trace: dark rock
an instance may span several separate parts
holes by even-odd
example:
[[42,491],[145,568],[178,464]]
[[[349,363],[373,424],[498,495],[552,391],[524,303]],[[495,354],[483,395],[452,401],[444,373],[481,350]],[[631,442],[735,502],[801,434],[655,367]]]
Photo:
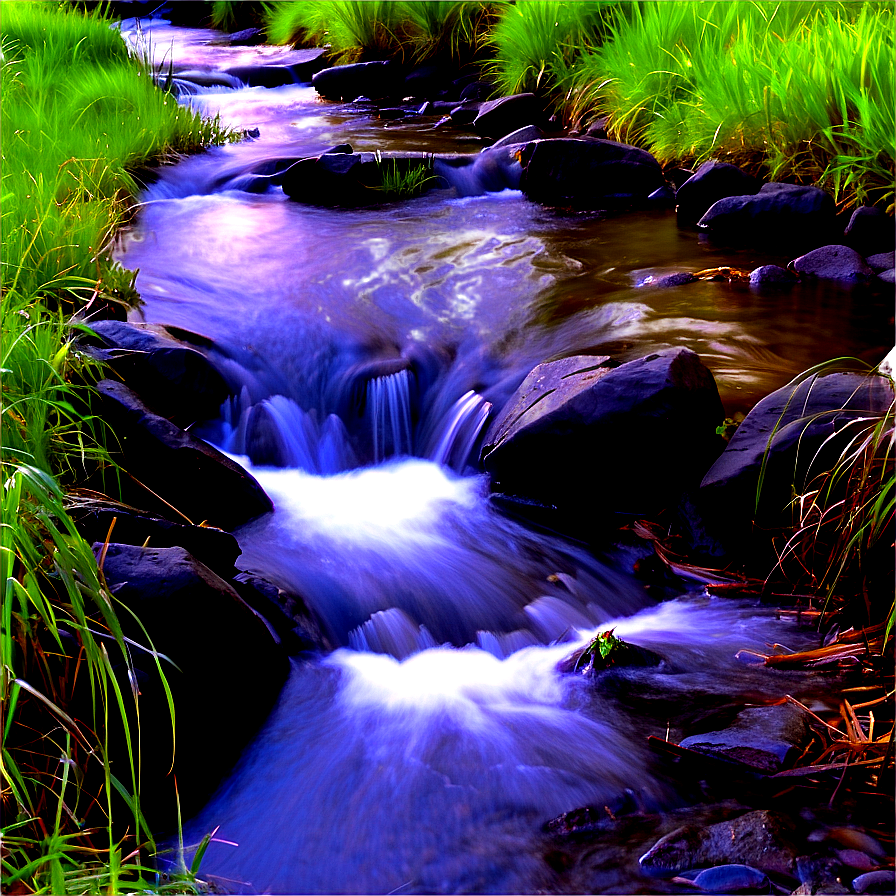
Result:
[[450,82],[451,74],[444,66],[438,63],[427,63],[416,66],[405,76],[402,91],[403,95],[417,97],[431,97],[440,91],[444,86]]
[[669,185],[664,185],[651,193],[648,197],[648,201],[652,206],[663,207],[670,207],[675,204],[675,192]]
[[524,144],[536,140],[544,139],[544,133],[541,129],[534,125],[527,125],[516,130],[499,139],[492,145],[491,149],[509,145]]
[[399,120],[409,116],[409,110],[399,107],[387,107],[385,108],[380,108],[376,113],[378,118],[382,120]]
[[728,864],[746,864],[766,872],[789,874],[793,868],[794,858],[790,828],[785,818],[765,810],[747,813],[732,820],[705,826],[685,826],[661,838],[639,861],[643,871],[654,877],[672,877],[680,871],[691,868]]
[[482,101],[486,100],[492,91],[492,87],[488,82],[477,80],[469,83],[464,86],[460,92],[459,99],[463,102],[471,100],[478,101]]
[[764,185],[756,195],[730,196],[719,200],[711,206],[698,222],[698,227],[714,239],[725,241],[746,241],[754,244],[774,242],[795,245],[816,244],[834,230],[836,216],[835,204],[831,196],[818,188],[772,183]]
[[881,272],[877,276],[879,281],[883,283],[892,285],[892,284],[896,283],[896,270],[892,269]]
[[837,856],[842,864],[854,870],[866,872],[875,869],[878,863],[864,852],[854,849],[842,849],[837,851]]
[[867,265],[876,273],[891,270],[896,266],[896,252],[891,251],[874,254],[865,259]]
[[92,323],[91,328],[107,348],[91,353],[105,362],[156,412],[185,426],[201,419],[215,417],[231,392],[221,375],[201,352],[168,334],[164,329],[150,325],[105,320]]
[[584,135],[590,138],[599,139],[608,139],[609,118],[604,116],[589,124],[585,130]]
[[399,94],[403,85],[400,68],[389,61],[374,61],[333,67],[316,72],[311,80],[318,93],[325,98],[339,100],[354,100],[363,95],[367,97],[386,97]]
[[823,855],[797,857],[795,868],[797,876],[801,883],[800,887],[794,892],[806,896],[815,896],[815,894],[845,894],[850,892],[848,887],[844,885],[841,874],[841,865],[835,860]]
[[838,281],[845,284],[868,284],[873,276],[873,271],[856,251],[846,246],[838,245],[827,245],[819,248],[797,258],[791,262],[793,269],[804,278],[813,278]]
[[760,185],[758,180],[732,164],[711,160],[702,164],[693,175],[678,188],[676,194],[677,218],[679,225],[692,225],[697,223],[710,208],[719,200],[727,197],[752,195],[759,192]]
[[796,278],[793,273],[777,265],[771,264],[767,264],[759,267],[750,272],[750,285],[756,287],[777,287],[791,285],[796,282]]
[[324,151],[323,155],[338,154],[353,154],[353,149],[350,143],[344,143],[335,145]]
[[702,890],[715,893],[729,893],[761,888],[768,885],[768,879],[765,873],[748,865],[738,864],[726,864],[707,869],[699,873],[694,880],[694,884]]
[[859,875],[852,882],[852,886],[856,894],[892,894],[896,889],[896,873],[891,869],[883,869]]
[[226,73],[237,78],[249,87],[260,87],[271,88],[298,83],[300,79],[289,65],[259,65],[257,66],[237,66],[226,69]]
[[[229,531],[274,508],[272,503],[255,479],[220,452],[149,410],[131,390],[121,383],[103,380],[96,387],[103,400],[104,417],[116,435],[122,456],[122,465],[125,470],[167,502],[169,514],[172,506],[195,522],[207,521]],[[146,491],[138,493],[141,499],[150,500]]]
[[494,139],[502,137],[526,126],[535,124],[543,120],[544,116],[541,102],[532,93],[522,93],[511,96],[503,97],[482,103],[479,113],[473,123],[476,132],[481,136]]
[[452,123],[461,126],[471,125],[475,120],[479,114],[481,103],[477,101],[467,101],[457,105],[453,105],[449,112]]
[[[199,808],[237,758],[242,747],[270,710],[289,671],[286,655],[278,649],[264,621],[242,601],[232,587],[180,547],[148,548],[110,543],[103,559],[103,571],[110,590],[143,624],[154,649],[172,662],[160,660],[176,705],[176,751],[174,765],[182,811],[191,813]],[[150,654],[134,649],[132,654],[139,673],[142,791],[141,806],[158,828],[173,829],[177,819],[173,778],[169,773],[172,749],[167,703]],[[119,614],[125,635],[143,645],[147,636],[128,613]],[[93,545],[98,556],[103,545]],[[210,732],[210,719],[218,727]]]
[[73,511],[78,529],[87,542],[103,542],[109,535],[116,543],[131,545],[146,545],[155,548],[182,547],[198,560],[223,578],[229,579],[236,575],[235,563],[241,552],[235,537],[229,533],[211,526],[194,526],[182,524],[108,504],[97,503]]
[[589,507],[589,518],[597,506],[608,515],[617,512],[642,513],[667,501],[719,450],[715,430],[724,416],[714,379],[695,354],[687,350],[671,350],[619,365],[603,356],[572,357],[539,365],[531,372],[488,431],[484,441],[483,462],[499,490],[579,510]]
[[696,276],[691,272],[677,272],[644,282],[646,285],[663,288],[670,288],[689,284],[697,280]]
[[831,466],[851,435],[850,422],[886,410],[893,398],[887,378],[849,373],[833,373],[808,378],[796,385],[785,386],[760,401],[739,426],[722,454],[703,478],[696,500],[706,520],[730,550],[749,550],[749,528],[755,506],[760,473],[766,460],[757,518],[757,522],[763,527],[776,525],[795,493],[802,493],[811,478]]
[[597,674],[611,668],[648,667],[659,666],[662,662],[662,657],[650,650],[615,638],[611,650],[603,657],[600,651],[600,641],[613,633],[603,633],[594,638],[589,644],[575,651],[558,663],[557,668],[561,673],[578,673],[588,677],[593,677]]
[[885,213],[877,207],[861,206],[854,211],[844,231],[843,243],[860,252],[864,256],[893,251],[896,240],[896,228],[893,216]]
[[693,176],[695,172],[689,169],[677,167],[673,167],[664,169],[664,175],[666,179],[673,187],[676,191],[688,180]]
[[805,719],[805,714],[795,706],[785,704],[776,706],[756,707],[743,710],[737,717],[734,723],[721,731],[712,731],[691,736],[681,740],[681,746],[699,751],[734,759],[752,767],[761,773],[774,774],[786,767],[791,759],[802,751],[811,735]]
[[363,188],[361,187],[356,169],[361,163],[360,154],[327,153],[315,158],[304,159],[295,163],[281,175],[281,185],[286,195],[293,199],[311,204],[328,206],[355,205],[362,201]]
[[660,165],[651,154],[641,149],[610,141],[568,138],[559,138],[532,142],[522,152],[523,175],[520,187],[530,199],[550,205],[597,209],[647,205],[649,195],[665,184]]

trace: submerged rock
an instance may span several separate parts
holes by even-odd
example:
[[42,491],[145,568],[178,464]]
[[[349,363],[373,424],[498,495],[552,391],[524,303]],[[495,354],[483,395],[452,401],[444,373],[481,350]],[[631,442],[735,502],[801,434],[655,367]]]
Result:
[[647,205],[649,195],[666,184],[661,168],[655,157],[645,150],[608,140],[559,138],[532,142],[523,151],[521,159],[523,170],[521,189],[532,200],[550,205],[592,209],[639,207]]
[[790,827],[785,818],[765,810],[748,813],[732,820],[703,827],[685,826],[663,837],[639,859],[642,870],[655,877],[671,877],[681,871],[696,867],[726,864],[746,864],[766,872],[790,874],[793,869],[795,854],[791,841]]

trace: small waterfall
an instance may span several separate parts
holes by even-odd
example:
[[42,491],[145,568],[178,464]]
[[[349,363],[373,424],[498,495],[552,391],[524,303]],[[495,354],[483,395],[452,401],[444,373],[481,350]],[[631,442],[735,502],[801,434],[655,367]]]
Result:
[[367,383],[366,412],[372,439],[374,462],[379,463],[388,457],[413,454],[411,414],[411,381],[409,371],[404,369],[392,374],[372,379]]
[[434,435],[431,441],[432,446],[424,456],[440,464],[462,472],[480,436],[491,412],[492,404],[471,389],[455,402],[446,418]]

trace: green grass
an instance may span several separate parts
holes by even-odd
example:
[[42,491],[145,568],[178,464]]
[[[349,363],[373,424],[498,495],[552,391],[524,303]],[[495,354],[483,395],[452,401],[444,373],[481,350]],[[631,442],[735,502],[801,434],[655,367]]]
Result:
[[377,159],[381,184],[376,188],[384,192],[389,199],[404,199],[418,197],[438,178],[433,174],[432,165],[422,163],[401,168],[395,160],[383,160]]
[[[132,171],[221,137],[216,124],[202,121],[155,88],[148,71],[129,58],[121,38],[101,19],[87,18],[58,3],[3,3],[0,21],[2,108],[2,316],[2,382],[0,392],[0,476],[3,517],[0,529],[0,585],[2,592],[0,695],[5,710],[2,730],[3,888],[26,887],[35,892],[120,892],[157,887],[145,861],[155,849],[139,810],[139,744],[129,740],[126,755],[108,755],[109,722],[119,715],[127,733],[140,730],[136,696],[113,668],[129,669],[132,646],[124,640],[119,619],[125,611],[106,590],[100,568],[67,511],[64,488],[108,464],[105,429],[90,411],[91,383],[99,371],[75,349],[70,315],[92,299],[125,300],[133,296],[132,275],[108,260],[105,249],[125,218],[139,185]],[[118,817],[118,829],[129,828],[126,839],[113,839],[111,816],[115,791],[131,805],[131,821]],[[171,885],[192,890],[194,876],[186,872]]]

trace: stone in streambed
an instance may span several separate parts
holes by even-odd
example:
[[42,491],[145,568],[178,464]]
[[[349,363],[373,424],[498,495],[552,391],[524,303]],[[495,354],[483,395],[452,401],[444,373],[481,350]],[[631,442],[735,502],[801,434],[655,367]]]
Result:
[[[205,442],[180,429],[168,420],[154,413],[124,384],[103,379],[96,388],[103,401],[104,416],[118,440],[123,469],[167,502],[167,517],[171,505],[195,523],[205,521],[229,531],[273,509],[272,503],[256,480],[237,464]],[[136,488],[137,502],[151,501],[150,493]],[[129,477],[123,477],[123,483],[128,485]]]
[[883,283],[889,285],[896,283],[896,270],[892,269],[889,269],[878,274],[878,280]]
[[751,271],[749,279],[750,285],[754,287],[777,287],[793,285],[796,281],[794,274],[786,269],[774,264],[767,264],[759,267]]
[[660,839],[639,861],[643,872],[656,877],[672,877],[681,871],[693,868],[726,864],[747,864],[763,871],[788,874],[792,871],[795,855],[791,841],[791,831],[786,819],[766,810],[761,810],[748,813],[735,819],[707,826],[684,826]]
[[320,95],[327,99],[352,101],[361,96],[378,98],[397,95],[404,82],[400,67],[389,61],[374,61],[336,66],[319,71],[312,76],[311,82]]
[[541,101],[532,93],[523,93],[488,101],[481,104],[478,114],[473,121],[474,128],[479,135],[489,138],[500,138],[528,125],[533,125],[543,120],[544,114]]
[[896,873],[891,869],[883,869],[862,874],[853,879],[852,886],[856,894],[891,894],[896,892]]
[[714,379],[694,353],[684,349],[662,352],[620,365],[605,356],[577,356],[539,365],[530,373],[487,432],[481,459],[498,490],[577,511],[587,510],[589,520],[618,513],[642,513],[667,501],[720,450],[715,430],[724,416]]
[[829,245],[818,248],[791,261],[792,268],[803,278],[808,278],[837,281],[844,284],[853,285],[868,284],[874,276],[873,270],[866,264],[864,259],[855,250],[843,245]]
[[896,268],[896,253],[891,251],[874,254],[864,259],[868,265],[874,272],[879,274],[884,271],[891,270]]
[[892,252],[896,241],[896,229],[893,216],[888,215],[879,208],[867,206],[861,206],[854,211],[844,231],[842,242],[866,256],[888,251]]
[[783,769],[793,757],[802,751],[811,735],[803,712],[795,706],[785,704],[777,706],[756,707],[743,710],[737,717],[734,723],[721,731],[712,731],[687,737],[681,741],[681,746],[714,755],[737,760],[764,774],[773,774]]
[[[647,667],[658,666],[663,662],[662,657],[650,650],[615,638],[611,632],[605,632],[595,637],[589,644],[573,653],[559,662],[556,668],[562,673],[577,673],[589,677],[611,668]],[[601,652],[602,641],[611,649]]]
[[730,893],[756,889],[767,886],[768,879],[765,873],[748,865],[738,864],[726,864],[707,869],[699,873],[694,880],[694,884],[702,890],[714,893]]
[[648,196],[666,184],[662,170],[655,157],[645,150],[612,141],[574,138],[557,138],[529,143],[522,152],[521,159],[523,170],[521,189],[532,200],[549,205],[591,209],[642,207],[648,205]]
[[796,858],[795,869],[797,877],[800,881],[800,886],[793,892],[802,896],[816,896],[816,894],[843,894],[851,892],[843,882],[842,867],[838,861],[826,855],[807,855]]
[[534,125],[527,125],[516,130],[499,139],[492,145],[491,150],[503,146],[518,145],[522,145],[535,140],[545,139],[545,133],[538,127]]
[[680,225],[692,225],[697,223],[715,202],[726,197],[752,195],[759,191],[760,184],[756,179],[732,164],[711,160],[702,164],[693,175],[678,188],[675,198],[677,219]]

